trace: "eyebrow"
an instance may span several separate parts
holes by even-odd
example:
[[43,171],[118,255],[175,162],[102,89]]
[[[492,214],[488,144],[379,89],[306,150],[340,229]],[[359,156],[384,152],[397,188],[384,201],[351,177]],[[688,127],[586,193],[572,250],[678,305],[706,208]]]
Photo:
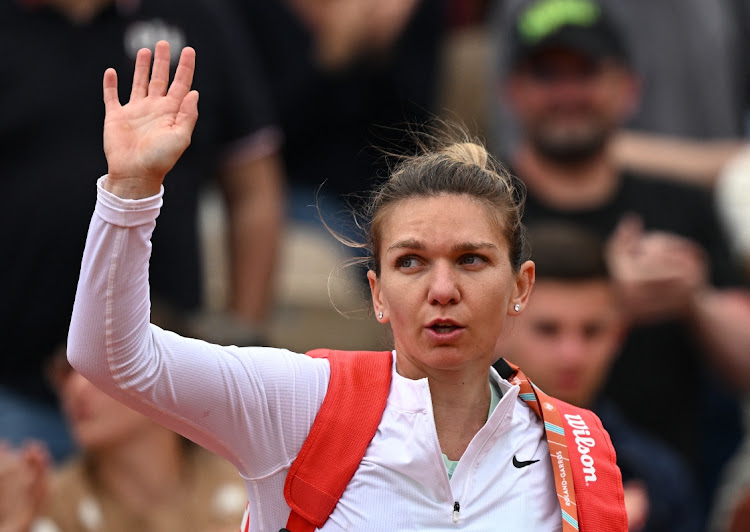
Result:
[[[455,253],[476,251],[483,249],[498,249],[495,244],[487,242],[464,242],[452,246],[452,251]],[[424,242],[414,239],[406,239],[395,243],[388,247],[387,253],[400,249],[410,249],[421,250],[425,248]]]
[[388,247],[387,252],[390,252],[399,249],[424,249],[424,244],[416,239],[406,239],[395,243]]

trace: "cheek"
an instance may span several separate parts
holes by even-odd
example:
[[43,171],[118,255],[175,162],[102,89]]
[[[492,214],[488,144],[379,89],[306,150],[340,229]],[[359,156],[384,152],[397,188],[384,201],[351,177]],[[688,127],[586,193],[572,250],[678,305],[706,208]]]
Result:
[[535,93],[530,95],[526,103],[525,110],[525,114],[535,122],[540,122],[544,120],[550,108],[554,106],[555,100],[543,91],[535,91]]
[[414,322],[417,317],[418,304],[422,301],[413,286],[409,287],[409,283],[403,283],[402,287],[388,279],[381,278],[379,289],[379,301],[388,317],[390,326],[395,334],[407,327],[410,322]]
[[611,337],[599,339],[590,343],[587,350],[587,362],[586,367],[590,368],[592,374],[600,375],[607,371],[615,354],[616,344]]
[[624,95],[618,86],[613,85],[597,89],[593,94],[592,99],[598,108],[604,113],[610,122],[619,122],[623,117],[624,111],[627,106],[625,103]]

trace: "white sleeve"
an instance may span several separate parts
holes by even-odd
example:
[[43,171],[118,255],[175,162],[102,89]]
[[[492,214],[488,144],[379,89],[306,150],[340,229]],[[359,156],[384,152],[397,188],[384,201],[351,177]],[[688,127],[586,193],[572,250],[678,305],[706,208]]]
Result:
[[750,257],[750,148],[747,148],[729,160],[721,172],[717,181],[715,197],[719,214],[729,234],[734,251],[743,256]]
[[328,362],[280,349],[224,347],[177,335],[150,324],[148,268],[151,246],[150,238],[162,203],[161,195],[139,200],[123,200],[104,190],[99,181],[97,205],[89,229],[68,338],[68,358],[76,370],[115,398],[231,461],[245,477],[250,479],[264,477],[291,463],[302,445],[324,398],[330,374]]

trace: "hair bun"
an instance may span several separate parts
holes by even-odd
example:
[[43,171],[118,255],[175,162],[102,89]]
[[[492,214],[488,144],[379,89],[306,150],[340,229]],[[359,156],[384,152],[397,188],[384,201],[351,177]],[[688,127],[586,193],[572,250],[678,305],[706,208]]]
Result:
[[489,155],[487,151],[482,145],[472,142],[458,142],[444,147],[442,151],[448,158],[456,162],[467,164],[472,164],[486,170],[488,169]]

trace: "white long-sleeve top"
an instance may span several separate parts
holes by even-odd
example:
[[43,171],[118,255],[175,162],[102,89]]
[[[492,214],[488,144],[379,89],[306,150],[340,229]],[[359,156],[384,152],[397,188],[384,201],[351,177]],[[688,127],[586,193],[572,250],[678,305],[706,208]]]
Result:
[[[123,200],[102,189],[100,180],[96,207],[89,230],[68,341],[69,361],[80,373],[116,398],[234,463],[245,482],[250,503],[251,531],[277,531],[285,525],[290,511],[282,495],[285,477],[304,441],[325,396],[330,376],[328,361],[274,348],[219,346],[177,335],[149,324],[148,262],[151,248],[150,239],[164,194],[140,200]],[[449,480],[436,433],[428,380],[410,380],[397,374],[394,363],[391,389],[381,423],[355,475],[322,530],[383,531],[450,530],[561,531],[561,520],[543,424],[518,396],[518,388],[490,372],[502,394],[500,402],[466,450]],[[519,461],[540,460],[521,469],[512,465],[514,455]],[[457,501],[460,509],[455,520],[454,507]]]

